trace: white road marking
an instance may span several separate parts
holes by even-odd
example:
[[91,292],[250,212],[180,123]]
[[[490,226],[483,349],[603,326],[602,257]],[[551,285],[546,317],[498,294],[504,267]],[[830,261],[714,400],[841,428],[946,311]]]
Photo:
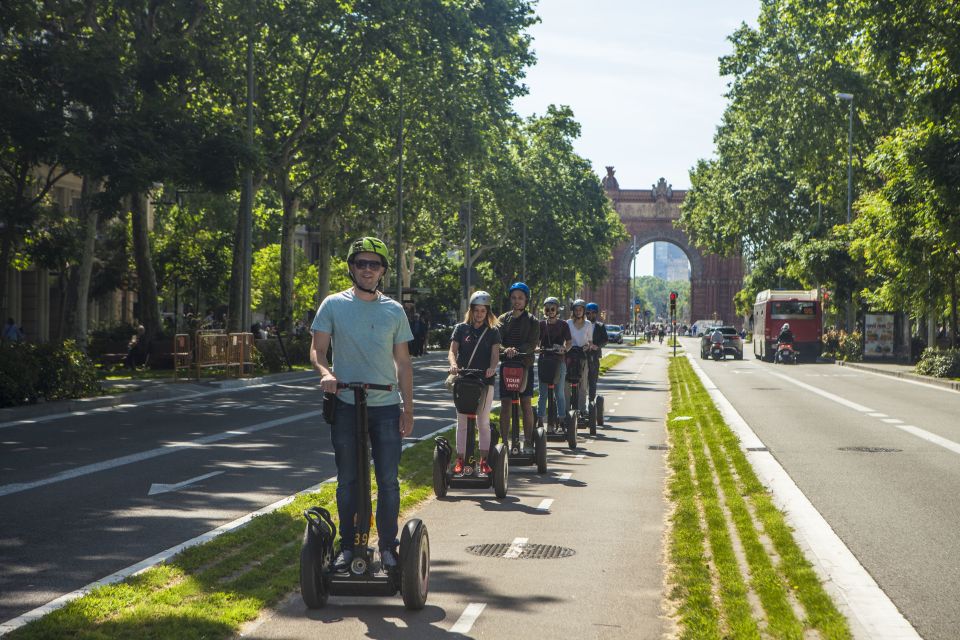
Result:
[[225,471],[215,471],[183,481],[179,483],[171,484],[166,484],[152,483],[147,495],[149,496],[176,491],[180,489],[208,478],[222,474]]
[[892,424],[902,424],[904,420],[900,420],[895,418],[884,418],[880,420],[885,423]]
[[[209,541],[245,525],[257,516],[268,514],[290,503],[299,495],[318,491],[322,486],[336,481],[336,475],[294,494],[281,499],[259,510],[248,514],[189,540],[167,549],[78,589],[57,598],[16,618],[0,623],[0,637],[50,613],[85,595],[94,589],[102,586],[116,583],[143,572],[162,562],[166,561],[186,549]],[[454,423],[422,437],[426,439],[439,434],[451,428],[456,428]],[[415,443],[409,443],[403,446],[405,450]]]
[[470,603],[450,630],[450,633],[465,634],[469,633],[476,620],[485,608],[485,603]]
[[572,473],[566,473],[559,475],[558,478],[561,481],[566,481],[571,479],[572,475]]
[[893,425],[897,428],[954,452],[960,454],[960,444],[924,430],[912,425]]
[[514,559],[520,556],[529,539],[518,537],[513,540],[509,549],[504,553],[503,558],[508,559]]
[[539,511],[549,511],[551,506],[554,501],[553,499],[545,499],[535,508]]
[[828,589],[846,613],[852,624],[858,625],[853,636],[882,640],[920,639],[919,635],[868,573],[776,460],[768,451],[745,451],[750,448],[765,446],[732,405],[693,358],[688,355],[691,363],[727,423],[738,436],[749,460],[760,481],[771,490],[777,507],[783,511],[788,523],[796,531],[797,539]]
[[830,400],[859,412],[869,414],[874,412],[874,410],[854,402],[832,393],[828,392],[785,375],[770,371],[769,374],[782,379],[793,384]]
[[585,459],[585,454],[579,454],[573,459],[577,460],[581,460]]
[[0,497],[40,487],[115,468],[193,448],[197,448],[239,436],[246,435],[294,422],[320,416],[322,411],[316,410],[211,435],[185,442],[172,442],[157,448],[67,470],[49,477],[28,482],[0,485]]
[[878,412],[872,412],[867,414],[868,416],[873,417],[880,418],[884,418],[888,417],[887,414]]

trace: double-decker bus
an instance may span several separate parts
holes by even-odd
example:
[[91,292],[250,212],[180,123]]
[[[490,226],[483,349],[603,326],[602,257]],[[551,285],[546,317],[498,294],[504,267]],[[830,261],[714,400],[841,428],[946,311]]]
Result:
[[818,290],[814,289],[809,291],[765,290],[758,293],[753,311],[753,350],[756,358],[771,361],[775,353],[777,337],[784,323],[788,323],[795,339],[794,346],[800,358],[806,360],[814,360],[820,355],[822,347],[822,310],[818,295]]

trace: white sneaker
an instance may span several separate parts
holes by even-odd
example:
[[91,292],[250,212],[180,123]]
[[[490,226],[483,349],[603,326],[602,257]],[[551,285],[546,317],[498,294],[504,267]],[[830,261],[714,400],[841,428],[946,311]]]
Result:
[[333,566],[334,571],[345,571],[349,566],[353,558],[353,551],[349,549],[343,549],[339,554],[334,561]]
[[398,567],[398,560],[396,556],[392,550],[388,549],[382,549],[380,552],[382,566],[387,569],[392,569]]

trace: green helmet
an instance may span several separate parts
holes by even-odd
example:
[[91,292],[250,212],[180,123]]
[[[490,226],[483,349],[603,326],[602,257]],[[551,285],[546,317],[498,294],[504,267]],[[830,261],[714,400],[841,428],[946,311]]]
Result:
[[352,243],[347,258],[347,262],[351,264],[356,254],[366,252],[376,253],[381,259],[385,268],[389,267],[388,249],[384,242],[377,238],[373,237],[362,237]]

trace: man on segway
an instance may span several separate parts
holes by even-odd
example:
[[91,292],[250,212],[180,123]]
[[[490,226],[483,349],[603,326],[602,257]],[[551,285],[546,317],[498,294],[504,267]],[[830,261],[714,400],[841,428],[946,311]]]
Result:
[[[378,488],[376,518],[381,562],[386,569],[397,568],[398,523],[400,500],[398,473],[403,438],[413,431],[413,373],[408,347],[412,334],[402,305],[378,291],[389,262],[387,246],[378,238],[364,237],[352,243],[347,259],[352,287],[323,299],[312,325],[311,364],[320,377],[323,392],[338,393],[338,381],[391,385],[400,392],[369,389],[367,393],[369,434]],[[337,469],[337,503],[341,549],[333,564],[336,570],[346,570],[353,558],[358,479],[356,424],[353,393],[341,391],[337,397],[331,434]],[[335,344],[333,369],[329,369],[327,355],[332,340]]]
[[533,379],[532,372],[535,348],[539,341],[540,326],[538,320],[526,310],[530,297],[530,289],[524,282],[515,282],[509,289],[511,310],[501,315],[499,319],[502,340],[501,347],[504,360],[501,364],[500,389],[501,408],[500,419],[500,432],[505,440],[511,429],[510,393],[505,387],[502,372],[503,365],[511,361],[516,363],[519,353],[524,353],[519,358],[525,369],[525,380],[524,387],[520,394],[524,440],[524,454],[533,455],[532,441],[534,425],[532,405]]
[[597,387],[602,349],[608,343],[609,339],[604,323],[598,319],[600,309],[598,303],[591,302],[586,305],[586,317],[593,325],[593,331],[591,345],[587,351],[588,373],[588,398],[592,403],[597,395]]

